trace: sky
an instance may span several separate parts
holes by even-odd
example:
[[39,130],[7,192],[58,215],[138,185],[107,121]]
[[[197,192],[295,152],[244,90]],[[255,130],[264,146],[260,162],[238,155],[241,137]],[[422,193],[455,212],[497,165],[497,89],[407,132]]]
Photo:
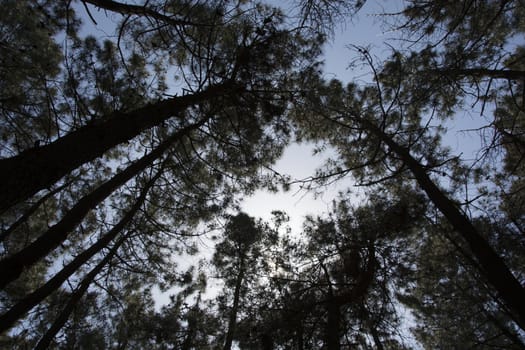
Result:
[[[350,65],[356,54],[351,49],[350,45],[367,46],[372,54],[378,57],[378,62],[389,54],[391,49],[384,42],[390,39],[391,44],[396,45],[401,43],[391,39],[400,33],[386,31],[383,22],[386,18],[379,15],[383,13],[397,13],[402,7],[403,1],[368,0],[355,17],[340,25],[335,31],[333,40],[325,45],[324,62],[325,79],[336,78],[345,82],[356,81],[360,83],[370,83],[370,78],[365,69]],[[318,197],[309,192],[301,191],[298,185],[292,185],[288,192],[271,193],[261,190],[243,200],[241,209],[250,215],[270,221],[272,211],[277,210],[286,212],[290,218],[289,224],[293,234],[299,235],[306,215],[323,215],[330,211],[332,202],[337,196],[338,192],[350,188],[359,194],[359,189],[355,187],[350,179],[327,186]],[[332,155],[331,150],[313,155],[313,144],[299,144],[293,143],[287,147],[282,157],[272,168],[280,173],[289,175],[294,179],[304,179],[314,175],[316,169],[322,166],[327,157]],[[479,113],[475,112],[467,113],[460,118],[454,118],[453,124],[448,125],[451,131],[445,142],[457,153],[463,152],[468,157],[480,142],[476,133],[466,133],[461,130],[475,128],[479,122]],[[105,18],[106,12],[91,8],[92,12],[99,24],[95,30],[102,32],[94,34],[112,35],[112,30],[104,28],[103,22],[117,22],[120,16],[109,14],[110,18]],[[162,295],[156,291],[157,307],[168,301],[167,293]],[[204,241],[201,248],[209,253],[213,248]],[[83,14],[82,8],[78,10],[79,14]],[[404,326],[410,326],[410,321]],[[406,329],[403,333],[407,335]]]
[[[351,45],[366,47],[379,63],[391,53],[391,48],[387,44],[397,47],[404,43],[398,39],[401,33],[389,30],[383,21],[393,21],[396,16],[382,16],[381,14],[398,13],[403,7],[403,1],[368,0],[355,17],[351,18],[337,28],[333,40],[325,45],[324,58],[325,79],[335,78],[345,82],[355,81],[361,84],[371,83],[371,76],[367,67],[362,67],[358,64],[350,66],[357,55]],[[289,192],[273,194],[263,190],[258,191],[253,195],[244,199],[242,206],[242,210],[253,216],[270,220],[272,210],[285,211],[290,217],[290,226],[294,234],[300,233],[305,216],[326,214],[331,208],[330,204],[337,196],[338,192],[350,188],[352,193],[361,190],[353,185],[352,180],[349,178],[326,187],[325,191],[319,196],[299,190],[298,185],[292,186]],[[467,161],[474,158],[476,150],[480,150],[480,135],[475,129],[485,124],[480,115],[479,106],[469,110],[468,105],[466,110],[461,112],[458,118],[453,118],[445,124],[448,131],[443,139],[443,144],[450,148],[453,154],[461,154],[462,159]],[[303,179],[313,175],[318,167],[322,166],[325,159],[333,154],[329,151],[313,156],[313,144],[300,144],[292,143],[286,148],[282,157],[272,168],[282,174],[287,174],[296,179]]]
[[[324,63],[324,74],[326,79],[336,78],[344,82],[355,81],[360,84],[372,82],[367,68],[350,64],[357,56],[351,45],[366,46],[379,64],[392,50],[385,42],[395,46],[401,45],[402,41],[394,39],[401,33],[389,30],[383,21],[393,21],[396,16],[384,16],[380,14],[397,13],[403,8],[403,0],[368,0],[356,15],[335,29],[333,39],[326,44],[323,57]],[[288,192],[271,193],[261,190],[243,200],[241,209],[250,215],[270,221],[272,211],[281,210],[289,215],[292,232],[299,234],[306,215],[319,215],[330,211],[332,201],[337,197],[338,192],[351,188],[353,192],[359,192],[349,177],[346,181],[341,181],[326,187],[319,196],[300,190],[298,185],[292,185]],[[313,145],[292,143],[286,148],[282,157],[272,168],[280,173],[289,175],[294,179],[304,179],[314,175],[316,169],[322,166],[325,160],[333,154],[329,150],[313,156]],[[464,132],[463,130],[479,127],[479,111],[466,112],[459,118],[454,118],[448,125],[450,132],[444,141],[456,153],[463,153],[463,158],[469,158],[474,151],[479,148],[479,137],[476,132]],[[96,27],[87,16],[83,7],[77,8],[77,12],[86,22],[85,28],[93,31],[96,36],[113,37],[114,25],[121,19],[120,15],[98,9],[89,4],[90,12],[97,22]],[[284,6],[291,6],[292,2],[283,2]],[[282,3],[275,2],[278,6]]]
[[[370,76],[366,74],[367,70],[349,66],[352,60],[357,55],[351,50],[350,45],[364,46],[371,48],[373,53],[379,57],[384,56],[389,52],[383,42],[393,33],[384,32],[382,24],[383,19],[379,14],[397,12],[401,7],[402,1],[368,0],[355,17],[347,19],[346,23],[342,23],[335,29],[333,38],[325,46],[323,58],[326,79],[336,78],[344,82],[348,82],[353,80],[370,82]],[[352,186],[351,179],[347,181],[340,181],[324,188],[322,194],[318,195],[299,190],[299,185],[292,185],[288,192],[273,193],[263,190],[259,190],[253,195],[244,199],[241,206],[242,210],[250,215],[270,221],[272,211],[279,210],[286,212],[290,218],[290,226],[293,233],[299,234],[306,215],[318,215],[330,211],[332,200],[336,198],[339,191],[343,191]],[[282,157],[272,168],[280,173],[289,175],[294,179],[304,179],[314,174],[316,169],[322,166],[325,160],[333,154],[329,151],[313,155],[313,144],[299,144],[293,143],[287,147]],[[97,21],[97,25],[93,26],[90,19],[86,16],[83,6],[77,9],[80,16],[84,17],[88,28],[95,31],[94,35],[109,37],[113,36],[115,24],[121,19],[120,15],[98,9],[89,5],[91,15]],[[276,2],[277,6],[293,6],[293,1],[281,3]],[[353,191],[360,190],[354,187]]]
[[[370,83],[371,78],[366,67],[350,66],[352,62],[357,56],[351,45],[366,46],[379,62],[392,51],[384,42],[398,46],[403,42],[393,39],[401,33],[387,31],[384,20],[393,20],[394,16],[381,16],[381,14],[398,13],[403,6],[403,0],[368,0],[356,15],[335,29],[333,38],[325,47],[323,58],[325,79],[336,78],[344,82],[356,81],[360,83]],[[294,233],[299,232],[305,216],[325,213],[329,211],[332,200],[336,198],[338,192],[353,186],[350,179],[326,187],[322,194],[318,196],[299,190],[298,184],[291,187],[290,191],[273,194],[263,190],[258,191],[253,195],[244,199],[242,203],[242,210],[253,216],[269,220],[274,209],[284,211],[291,217],[290,225]],[[313,175],[316,169],[322,166],[325,159],[331,155],[330,151],[313,155],[313,144],[294,144],[287,147],[282,157],[272,168],[282,174],[288,174],[294,179],[303,179]],[[460,118],[455,118],[448,126],[451,130],[444,142],[457,153],[462,153],[467,159],[479,146],[479,136],[474,132],[466,132],[462,131],[479,126],[479,112],[466,113]],[[120,15],[89,6],[91,14],[98,23],[94,27],[82,7],[77,8],[78,14],[87,22],[85,27],[94,31],[97,36],[113,36],[114,24],[120,20]],[[283,2],[285,7],[293,2]],[[353,191],[360,191],[354,186]]]
[[[389,7],[385,8],[386,1],[376,0],[369,0],[355,18],[336,29],[333,40],[326,44],[323,58],[326,78],[336,78],[346,82],[356,79],[369,81],[363,72],[349,67],[350,61],[355,54],[348,45],[374,46],[380,54],[386,37],[380,26],[381,22],[376,14],[386,12],[393,12],[398,5],[399,1],[389,1]],[[352,187],[352,192],[359,192],[358,188],[354,187],[350,178],[324,187],[319,195],[299,189],[299,185],[292,185],[289,191],[285,192],[271,193],[265,190],[258,190],[251,196],[244,198],[241,204],[241,210],[252,216],[270,222],[272,217],[272,210],[284,211],[290,218],[289,225],[292,231],[292,235],[299,236],[306,215],[320,215],[327,214],[331,208],[332,201],[337,198],[338,192]],[[283,155],[272,168],[281,174],[288,174],[294,179],[304,179],[314,175],[316,169],[322,166],[328,157],[334,156],[330,150],[313,155],[314,145],[310,143],[292,143],[285,150]],[[174,288],[164,293],[154,290],[157,308],[169,301],[169,295],[173,293]],[[200,247],[202,255],[212,256],[213,248],[208,239],[202,236]],[[188,266],[195,262],[193,257],[179,257],[181,266]],[[214,291],[209,291],[209,295],[213,295]],[[212,286],[214,281],[209,281]]]
[[[335,78],[345,82],[356,81],[362,83],[370,83],[372,77],[366,73],[367,69],[349,65],[357,55],[352,50],[351,45],[367,47],[372,55],[377,57],[379,61],[392,52],[385,42],[401,44],[392,39],[400,33],[386,31],[380,13],[397,13],[404,1],[368,0],[355,17],[343,24],[336,30],[334,39],[325,46],[324,59],[325,79]],[[338,192],[349,188],[358,193],[359,189],[354,186],[353,181],[349,178],[327,186],[321,196],[299,190],[297,185],[292,185],[288,192],[270,193],[261,189],[252,196],[245,198],[242,204],[242,210],[253,216],[270,220],[272,210],[280,210],[286,212],[290,218],[289,224],[293,235],[299,235],[306,215],[324,215],[330,211],[332,200],[336,199]],[[334,155],[329,151],[313,155],[314,145],[292,143],[286,148],[282,157],[272,168],[282,174],[287,174],[296,179],[303,179],[313,175],[318,167],[322,166],[326,158]],[[476,149],[479,149],[479,137],[476,132],[465,132],[480,125],[478,110],[450,120],[446,126],[449,131],[443,141],[456,154],[462,153],[464,158],[471,158]],[[399,331],[401,337],[415,349],[422,349],[408,329],[416,323],[413,315],[404,307],[397,305],[399,314],[404,320]]]
[[[375,55],[384,56],[389,52],[383,43],[389,36],[382,28],[382,20],[377,14],[384,13],[392,13],[398,10],[403,1],[392,1],[368,0],[354,18],[349,19],[335,30],[335,37],[325,47],[323,59],[326,79],[336,78],[344,82],[356,81],[369,82],[371,77],[366,74],[366,70],[358,67],[350,67],[351,62],[356,55],[350,45],[370,47]],[[330,211],[332,202],[337,196],[338,192],[351,188],[353,193],[361,191],[354,186],[350,178],[325,187],[321,195],[317,195],[299,189],[299,185],[292,185],[288,192],[270,193],[264,190],[259,190],[253,195],[244,199],[241,209],[250,215],[270,220],[272,210],[280,210],[286,212],[290,218],[290,225],[293,234],[299,234],[305,217],[309,215],[321,215]],[[314,175],[316,169],[322,166],[327,157],[334,156],[330,150],[313,156],[314,145],[306,143],[301,144],[293,143],[286,148],[282,157],[272,168],[282,174],[288,174],[294,179],[304,179]]]

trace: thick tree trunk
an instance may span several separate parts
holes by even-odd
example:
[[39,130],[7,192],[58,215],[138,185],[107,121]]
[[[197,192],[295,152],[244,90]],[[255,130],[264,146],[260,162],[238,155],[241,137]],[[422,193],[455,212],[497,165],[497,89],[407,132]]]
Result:
[[417,182],[426,193],[429,198],[447,219],[454,228],[466,241],[483,270],[485,276],[489,282],[493,286],[509,309],[519,318],[519,326],[525,330],[525,290],[509,269],[505,262],[493,249],[486,240],[477,230],[470,221],[458,208],[436,185],[430,178],[422,165],[410,155],[409,150],[396,143],[393,139],[372,123],[360,120],[363,125],[381,139],[395,153],[400,157],[415,177]]
[[100,157],[108,150],[133,138],[143,131],[185,111],[190,106],[222,96],[233,90],[234,82],[228,81],[222,84],[210,86],[206,90],[192,94],[176,97],[143,107],[127,113],[117,112],[105,117],[98,121],[70,133],[45,146],[29,149],[14,157],[0,160],[0,213],[17,203],[28,198],[44,188],[48,188],[64,176],[81,165]]
[[233,339],[235,332],[237,319],[237,315],[239,306],[240,298],[240,292],[242,284],[244,277],[244,265],[243,261],[241,261],[239,274],[237,276],[235,288],[234,293],[234,297],[232,309],[229,316],[228,329],[227,331],[225,343],[222,350],[230,350],[232,345]]
[[328,286],[328,299],[323,303],[326,305],[327,315],[327,321],[325,325],[324,334],[324,339],[327,350],[340,350],[340,309],[342,302],[336,298],[335,293],[329,272],[327,268],[324,263],[320,260],[320,265],[324,272],[325,279]]
[[327,321],[325,331],[327,350],[340,350],[340,327],[341,319],[340,305],[333,298],[327,302]]
[[125,227],[129,223],[145,201],[148,191],[161,174],[160,172],[146,184],[136,202],[118,223],[100,239],[94,244],[75,258],[42,286],[26,296],[19,301],[4,314],[0,318],[0,334],[11,327],[15,322],[20,319],[30,310],[56,290],[83,265],[96,254],[106,247]]
[[513,342],[517,349],[525,350],[525,344],[523,340],[515,333],[515,329],[509,329],[509,327],[505,324],[492,315],[491,313],[484,311],[484,313],[491,323],[492,322],[495,326],[495,327],[499,329],[504,336],[508,339]]
[[272,337],[269,333],[265,332],[260,336],[260,338],[261,350],[273,350],[273,342]]
[[7,239],[11,233],[15,231],[18,227],[28,220],[28,219],[33,213],[37,211],[40,206],[48,199],[66,187],[71,184],[71,182],[67,182],[44,195],[28,209],[24,213],[20,218],[4,231],[0,235],[0,241],[3,241]]
[[108,254],[87,274],[78,287],[72,294],[68,302],[46,333],[45,333],[36,346],[34,350],[43,350],[47,349],[57,334],[67,321],[70,315],[97,275],[102,270],[105,265],[107,265],[116,253],[121,244],[125,241],[126,237],[122,237],[119,241],[117,241]]
[[[165,15],[150,8],[145,5],[141,6],[137,5],[123,3],[110,0],[84,0],[85,3],[89,3],[93,5],[102,9],[122,14],[123,15],[130,15],[145,16],[165,23],[166,24],[177,26],[198,26],[196,25],[204,26],[204,24],[197,24],[193,22],[185,20],[175,18],[175,17]],[[209,23],[207,26],[211,26]]]
[[350,289],[346,289],[341,293],[332,295],[327,302],[334,302],[342,306],[350,304],[355,302],[366,295],[370,287],[374,280],[376,270],[377,262],[375,255],[375,246],[373,243],[368,246],[368,255],[365,268],[359,270],[357,277],[355,280],[355,285]]
[[85,196],[56,224],[32,243],[17,253],[0,261],[0,288],[19,277],[23,270],[33,265],[48,254],[66,240],[69,232],[77,226],[89,211],[93,209],[113,193],[118,188],[152,164],[157,159],[175,142],[183,135],[187,134],[191,129],[195,129],[205,121],[183,129],[175,133],[162,143],[154,150],[147,155],[137,161],[89,194]]

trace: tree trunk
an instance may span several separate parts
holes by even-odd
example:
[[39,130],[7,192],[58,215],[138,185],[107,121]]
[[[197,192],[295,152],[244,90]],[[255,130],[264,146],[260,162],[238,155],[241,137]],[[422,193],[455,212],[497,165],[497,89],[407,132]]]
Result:
[[75,258],[47,282],[42,286],[20,300],[4,314],[0,318],[0,333],[10,328],[16,321],[20,319],[30,310],[56,290],[83,265],[96,254],[106,247],[125,227],[129,223],[145,201],[148,191],[161,174],[159,171],[157,175],[148,182],[143,189],[139,197],[133,206],[113,228],[94,244]]
[[[85,3],[89,3],[93,5],[102,9],[122,14],[123,15],[131,15],[144,16],[152,18],[163,22],[170,25],[177,26],[195,26],[199,25],[201,26],[205,26],[205,24],[197,24],[193,22],[185,20],[177,19],[163,14],[153,10],[145,5],[142,6],[123,3],[118,2],[110,0],[84,0]],[[207,26],[211,26],[209,23]]]
[[23,270],[33,265],[48,254],[66,240],[70,231],[78,225],[87,213],[112,194],[115,190],[152,164],[157,159],[176,141],[183,135],[204,122],[183,129],[172,135],[162,143],[154,150],[147,155],[137,161],[105,183],[100,186],[92,192],[85,196],[56,224],[32,243],[17,253],[0,261],[0,288],[19,277]]
[[12,232],[13,232],[22,224],[27,221],[27,220],[33,213],[37,211],[40,206],[48,199],[72,183],[72,181],[69,181],[64,184],[60,186],[49,192],[43,196],[29,208],[23,214],[20,218],[4,231],[0,235],[0,243],[6,240]]
[[327,304],[327,321],[325,331],[327,350],[340,350],[340,317],[341,319],[340,310],[340,304],[335,301],[332,297]]
[[223,350],[230,350],[231,348],[236,327],[236,320],[239,306],[240,298],[240,292],[242,284],[244,277],[244,263],[241,258],[240,270],[237,278],[235,287],[233,304],[232,309],[229,316],[228,328],[226,336],[225,344],[224,345]]
[[394,152],[400,157],[415,177],[417,182],[426,193],[429,198],[447,219],[457,232],[461,234],[468,244],[472,252],[483,269],[483,273],[489,282],[493,286],[509,309],[517,316],[520,328],[525,329],[525,290],[509,269],[505,262],[493,249],[486,240],[477,230],[470,221],[457,207],[436,185],[430,178],[421,164],[411,156],[408,150],[397,143],[374,124],[360,119],[360,123],[381,139]]
[[[128,112],[116,112],[95,122],[70,133],[45,146],[29,149],[16,156],[0,160],[0,214],[17,203],[28,198],[44,188],[48,188],[65,175],[80,166],[101,156],[108,150],[135,137],[140,133],[174,116],[179,115],[190,106],[222,96],[233,90],[234,82],[228,81],[222,84],[209,86],[206,90],[185,96],[175,97]],[[187,132],[193,128],[186,127],[182,129]]]
[[515,344],[517,349],[525,350],[525,344],[523,340],[516,334],[515,333],[515,329],[509,329],[508,326],[499,320],[490,313],[484,310],[484,313],[491,323],[492,322],[495,326],[495,327],[499,329],[504,336],[508,339],[513,342],[514,346]]
[[325,344],[327,350],[340,350],[340,308],[342,304],[340,300],[336,300],[333,286],[328,269],[322,261],[320,261],[320,265],[323,270],[326,281],[329,288],[328,293],[328,298],[325,302],[327,310],[327,321],[325,325]]
[[296,335],[297,343],[297,350],[304,350],[304,333],[303,326],[300,322],[299,324],[299,328]]
[[67,321],[70,315],[97,275],[102,269],[113,257],[122,243],[124,242],[126,237],[122,237],[111,249],[109,253],[90,271],[82,281],[77,289],[72,294],[67,304],[55,320],[48,330],[39,341],[34,350],[43,350],[47,349],[54,338]]
[[384,349],[383,345],[376,328],[374,327],[376,326],[372,326],[370,329],[374,342],[375,345],[377,350],[384,350]]

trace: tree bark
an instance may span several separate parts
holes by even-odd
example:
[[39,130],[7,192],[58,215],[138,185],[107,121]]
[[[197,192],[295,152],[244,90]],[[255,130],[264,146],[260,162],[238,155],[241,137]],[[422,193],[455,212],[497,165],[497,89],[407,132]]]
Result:
[[226,336],[225,344],[224,345],[223,350],[230,350],[231,348],[236,327],[236,320],[239,306],[240,298],[240,292],[242,284],[244,277],[244,263],[241,257],[240,271],[237,276],[234,294],[233,306],[229,316],[228,328]]
[[515,345],[516,345],[516,349],[518,349],[525,350],[525,344],[523,340],[516,334],[514,329],[509,329],[508,326],[499,320],[490,313],[484,310],[484,313],[490,322],[492,322],[495,326],[497,328],[501,331],[501,333]]
[[82,281],[79,286],[72,294],[68,302],[46,333],[45,333],[36,346],[34,350],[43,350],[47,349],[54,338],[67,321],[70,315],[97,275],[109,261],[113,258],[121,244],[125,241],[126,237],[122,237],[119,241],[117,241],[110,251],[86,276]]
[[327,350],[340,350],[340,319],[341,317],[340,304],[332,298],[327,302],[327,321],[325,331]]
[[[174,17],[165,15],[150,8],[145,5],[142,6],[123,3],[118,2],[110,0],[83,0],[83,2],[91,4],[102,9],[122,14],[123,15],[131,15],[144,16],[155,19],[170,25],[177,26],[205,26],[205,24],[198,24],[190,21],[178,19]],[[211,26],[209,23],[207,26]]]
[[17,203],[28,198],[44,188],[48,188],[65,175],[80,166],[101,156],[108,150],[133,138],[143,131],[152,127],[174,116],[179,115],[190,106],[217,98],[235,90],[233,81],[227,81],[222,84],[209,86],[206,90],[185,96],[175,97],[128,112],[116,112],[95,122],[70,133],[45,146],[32,148],[10,158],[0,159],[0,214]]
[[0,261],[0,288],[19,277],[23,270],[33,265],[48,254],[66,240],[70,231],[80,223],[87,213],[112,194],[118,188],[149,166],[157,159],[175,142],[191,130],[196,128],[203,124],[206,120],[202,120],[201,122],[182,129],[175,133],[163,142],[154,150],[147,155],[140,159],[118,174],[78,201],[76,205],[56,224],[49,229],[32,243],[17,253]]
[[145,201],[148,192],[160,175],[160,170],[156,176],[147,183],[141,192],[139,197],[131,208],[117,224],[100,239],[94,244],[76,257],[47,282],[39,288],[29,294],[19,301],[5,313],[0,318],[0,334],[11,327],[15,322],[20,319],[30,310],[56,290],[83,265],[96,254],[106,247],[125,227],[129,223]]
[[12,232],[13,232],[22,224],[27,221],[27,220],[33,213],[37,211],[40,206],[48,199],[66,187],[71,184],[72,180],[62,185],[49,192],[43,196],[29,208],[27,210],[20,218],[4,231],[0,235],[0,243],[6,240]]
[[328,298],[325,303],[327,311],[327,321],[325,325],[324,336],[325,336],[326,348],[328,350],[340,350],[340,312],[341,302],[336,299],[333,286],[328,269],[322,261],[320,261],[320,265],[323,270],[324,274],[328,287]]
[[414,158],[410,155],[409,150],[395,142],[394,140],[375,125],[360,118],[356,119],[366,128],[377,136],[395,153],[399,156],[410,170],[418,183],[425,192],[429,198],[447,219],[452,226],[465,239],[474,255],[483,269],[484,275],[497,292],[507,306],[518,318],[520,328],[525,329],[525,290],[512,273],[504,261],[493,249],[486,240],[477,230],[466,216],[459,210],[454,202],[447,197],[429,177],[424,167]]

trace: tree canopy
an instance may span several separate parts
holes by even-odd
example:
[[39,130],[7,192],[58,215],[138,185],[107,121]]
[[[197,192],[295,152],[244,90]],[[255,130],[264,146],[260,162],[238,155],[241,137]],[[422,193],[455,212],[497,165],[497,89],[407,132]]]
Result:
[[[323,51],[343,25],[360,16],[370,1],[303,0],[294,2],[169,0],[131,1],[95,0],[1,0],[0,31],[0,347],[16,349],[346,349],[525,348],[525,89],[525,4],[520,0],[405,1],[399,4],[400,12],[375,14],[394,39],[379,49],[348,45],[349,70],[360,64],[369,78],[343,82],[324,73]],[[290,229],[288,213],[274,211],[269,222],[250,215],[240,201],[258,190],[285,191],[298,184],[300,191],[325,188],[346,179],[361,190],[341,192],[326,212],[306,216],[301,228]],[[300,180],[272,169],[287,145],[307,141],[331,152],[331,158],[311,176]],[[450,126],[464,121],[470,115],[476,150],[472,155],[449,146]]]

